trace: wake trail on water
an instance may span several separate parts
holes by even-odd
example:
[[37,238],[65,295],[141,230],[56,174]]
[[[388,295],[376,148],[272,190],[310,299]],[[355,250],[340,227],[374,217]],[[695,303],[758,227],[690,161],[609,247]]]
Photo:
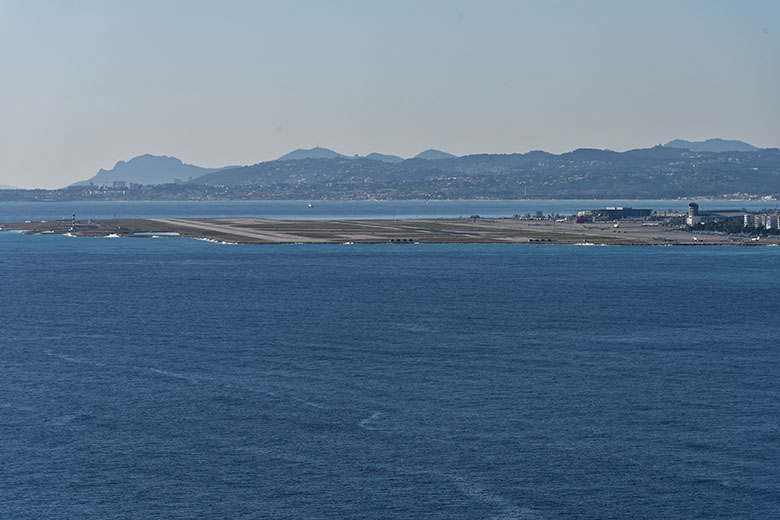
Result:
[[70,363],[84,365],[99,367],[105,367],[106,365],[102,363],[94,361],[68,356],[47,350],[43,352],[48,356],[57,358],[65,361]]
[[186,374],[155,368],[148,368],[148,370],[156,374],[170,378],[188,381],[195,384],[200,384],[205,383],[215,387],[220,387],[235,391],[245,392],[272,397],[277,399],[297,402],[309,407],[321,409],[326,409],[321,405],[295,396],[272,390],[261,390],[244,385],[221,381],[211,378],[206,378],[191,374]]
[[[367,464],[366,467],[393,472],[399,474],[419,476],[433,476],[446,481],[464,496],[477,502],[491,506],[499,510],[498,514],[489,517],[493,520],[511,520],[540,519],[544,517],[540,512],[526,507],[519,506],[475,480],[454,472],[435,469],[379,463],[380,464]],[[329,462],[321,457],[303,455],[293,451],[281,450],[271,447],[251,445],[236,447],[240,451],[258,456],[278,458],[282,460],[316,466],[326,466]],[[381,412],[376,412],[372,417]]]
[[[221,387],[225,390],[250,393],[264,396],[278,400],[297,403],[307,407],[322,410],[332,410],[333,408],[290,394],[285,391],[273,390],[264,390],[252,387],[245,384],[238,384],[198,375],[178,372],[155,367],[110,365],[95,361],[61,354],[47,350],[45,354],[69,363],[106,369],[128,370],[140,373],[149,373],[166,378],[183,381],[196,385],[203,384],[214,387]],[[362,430],[392,432],[392,428],[388,429],[375,424],[385,413],[363,409],[361,411],[371,414],[357,422],[357,426]],[[411,433],[413,437],[424,438],[429,441],[450,444],[453,444],[449,440],[419,434]],[[338,408],[347,411],[350,408]],[[395,434],[403,434],[396,430]]]
[[196,384],[201,382],[201,380],[194,376],[172,372],[164,370],[153,368],[149,368],[150,371],[157,374],[176,379],[185,380]]
[[370,464],[376,469],[387,470],[401,474],[419,476],[433,476],[446,481],[453,486],[463,495],[477,502],[493,506],[500,510],[498,514],[490,517],[493,520],[512,520],[535,519],[543,518],[540,512],[526,507],[521,507],[473,479],[452,472],[429,468],[424,468],[409,466],[400,466],[388,464]]
[[325,407],[316,403],[294,396],[288,395],[284,395],[273,392],[269,394],[273,395],[281,399],[290,399],[305,405],[306,406],[312,407],[320,409],[325,409]]
[[437,470],[430,470],[422,469],[420,473],[437,476],[448,480],[459,491],[465,496],[477,501],[495,506],[501,510],[499,514],[491,517],[493,520],[515,520],[535,518],[540,518],[538,512],[528,508],[520,507],[504,497],[492,491],[483,485],[476,481],[460,475],[450,472],[445,472]]
[[[459,491],[464,495],[474,500],[492,505],[500,509],[500,513],[492,518],[496,520],[512,520],[532,518],[539,518],[538,512],[518,506],[500,495],[491,491],[480,483],[455,473],[442,471],[434,469],[416,468],[407,468],[390,465],[379,465],[378,467],[400,473],[420,475],[431,475],[448,480]],[[383,416],[383,412],[373,412],[371,415],[359,421],[356,425],[366,430],[375,431],[379,430],[388,431],[371,425]],[[443,439],[433,438],[428,440],[448,443]]]
[[358,422],[358,426],[364,429],[374,431],[380,429],[370,426],[370,423],[379,418],[383,414],[380,412],[376,412],[369,416],[369,417],[365,418]]
[[282,400],[289,400],[297,402],[309,407],[321,409],[328,409],[325,406],[291,395],[279,391],[267,390],[262,390],[243,385],[237,385],[226,383],[227,387],[236,389],[252,393],[271,397]]
[[[130,366],[123,368],[135,371],[151,373],[168,378],[186,381],[195,384],[201,384],[205,383],[214,386],[220,386],[229,389],[252,393],[272,397],[276,399],[296,402],[312,408],[322,409],[326,409],[326,407],[317,403],[292,395],[277,391],[269,390],[260,390],[244,385],[238,385],[225,382],[220,382],[212,378],[206,378],[201,376],[171,371],[153,367]],[[103,363],[57,353],[50,350],[45,350],[45,355],[65,361],[69,363],[100,368],[112,368]],[[121,370],[123,367],[114,364],[113,368]]]
[[[493,518],[511,520],[537,517],[535,512],[518,506],[479,483],[457,474],[434,469],[414,468],[406,468],[394,466],[385,467],[397,473],[433,475],[447,480],[464,495],[479,502],[489,504],[501,509],[501,513]],[[194,384],[205,384],[233,391],[246,392],[298,403],[312,408],[326,409],[326,407],[299,397],[272,390],[262,390],[241,384],[237,384],[199,376],[151,367],[130,366],[124,368],[149,373],[167,378],[184,381]],[[69,363],[105,368],[106,364],[98,362],[57,353],[47,350],[45,354]],[[372,411],[369,416],[358,421],[357,426],[365,430],[376,431],[385,429],[376,426],[376,422],[383,416],[383,412]],[[73,421],[79,417],[75,415],[58,418],[63,424]],[[258,454],[264,453],[269,454],[269,450],[259,449]],[[300,462],[312,463],[317,461],[308,459]],[[277,456],[285,456],[280,453],[273,453]],[[123,368],[120,366],[114,366],[110,368]]]
[[492,492],[480,484],[461,476],[449,473],[443,473],[436,471],[430,473],[445,477],[452,482],[459,491],[470,498],[496,506],[501,509],[500,513],[492,518],[496,520],[512,520],[539,517],[535,512],[527,508],[523,508],[516,505],[507,499],[497,494]]

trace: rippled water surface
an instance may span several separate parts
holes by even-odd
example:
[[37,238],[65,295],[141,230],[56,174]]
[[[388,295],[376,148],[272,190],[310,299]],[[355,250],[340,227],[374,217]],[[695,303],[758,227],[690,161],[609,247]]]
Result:
[[777,318],[780,307],[779,248],[696,248],[475,245],[332,245],[223,246],[185,239],[92,239],[0,233],[0,518],[272,518],[285,519],[694,518],[776,518],[780,507],[780,345]]

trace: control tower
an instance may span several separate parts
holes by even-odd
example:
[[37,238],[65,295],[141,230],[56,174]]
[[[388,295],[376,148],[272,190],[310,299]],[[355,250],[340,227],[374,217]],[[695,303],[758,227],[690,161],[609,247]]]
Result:
[[688,214],[686,220],[686,224],[689,226],[693,226],[699,223],[701,219],[699,215],[699,207],[696,202],[689,203]]

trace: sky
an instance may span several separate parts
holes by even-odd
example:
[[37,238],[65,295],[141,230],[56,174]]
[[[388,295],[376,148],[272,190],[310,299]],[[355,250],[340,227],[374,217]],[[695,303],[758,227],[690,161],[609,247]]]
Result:
[[780,147],[780,1],[651,1],[423,1],[163,1],[0,1],[0,185],[55,188],[93,176],[97,170],[145,153],[175,156],[188,163],[209,167],[248,164],[274,159],[295,148],[327,147],[348,155],[381,152],[409,157],[431,147],[457,154],[526,152],[540,149],[555,153],[586,147],[620,150],[652,146],[677,138],[696,140],[717,137],[744,140],[760,147]]

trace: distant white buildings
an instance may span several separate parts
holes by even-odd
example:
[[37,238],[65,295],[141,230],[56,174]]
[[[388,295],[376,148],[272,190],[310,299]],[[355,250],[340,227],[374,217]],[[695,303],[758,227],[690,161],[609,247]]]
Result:
[[690,203],[686,219],[686,224],[692,227],[701,223],[717,222],[738,221],[746,228],[773,230],[780,229],[780,215],[777,211],[771,212],[764,211],[760,212],[751,212],[744,210],[723,210],[700,212],[697,203]]
[[753,219],[753,227],[762,229],[771,230],[780,229],[780,215],[776,214],[763,214],[755,215]]

